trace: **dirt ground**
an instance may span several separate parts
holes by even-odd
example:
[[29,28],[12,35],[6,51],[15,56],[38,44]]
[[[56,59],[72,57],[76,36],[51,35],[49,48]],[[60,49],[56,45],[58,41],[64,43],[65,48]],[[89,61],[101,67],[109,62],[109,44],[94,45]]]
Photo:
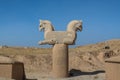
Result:
[[0,63],[3,62],[8,62],[17,61],[22,62],[24,63],[26,78],[29,80],[105,80],[105,73],[104,64],[104,60],[111,57],[120,55],[120,40],[118,39],[114,39],[116,40],[111,40],[99,43],[82,46],[77,46],[79,47],[69,49],[69,73],[70,77],[68,78],[60,79],[56,79],[52,78],[52,48],[45,48],[47,49],[41,48],[21,47],[17,47],[1,46],[0,49]]

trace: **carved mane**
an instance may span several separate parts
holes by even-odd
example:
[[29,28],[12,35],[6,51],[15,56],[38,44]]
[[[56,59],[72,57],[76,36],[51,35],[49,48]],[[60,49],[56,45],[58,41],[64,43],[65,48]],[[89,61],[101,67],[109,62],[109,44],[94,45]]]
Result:
[[70,22],[67,27],[67,31],[70,31],[75,32],[79,30],[82,31],[82,21],[76,20],[74,20]]
[[51,31],[54,31],[54,28],[50,21],[46,20],[40,20],[40,23],[39,30],[43,30],[45,32],[44,36],[46,39],[46,34]]

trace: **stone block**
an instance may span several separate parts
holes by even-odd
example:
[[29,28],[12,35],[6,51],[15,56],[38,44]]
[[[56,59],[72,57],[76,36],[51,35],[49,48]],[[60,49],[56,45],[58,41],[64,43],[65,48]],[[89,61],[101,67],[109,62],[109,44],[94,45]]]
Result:
[[24,65],[24,64],[19,62],[15,62],[13,63],[0,63],[0,77],[2,77],[11,79],[20,80],[24,80],[25,78]]
[[46,36],[46,40],[50,40],[54,41],[58,44],[63,44],[64,43],[69,44],[73,44],[75,40],[76,35],[75,34],[74,32],[60,31],[50,31],[52,32],[48,32]]
[[113,57],[105,60],[105,64],[106,76],[106,80],[120,80],[120,56],[116,56],[118,57]]

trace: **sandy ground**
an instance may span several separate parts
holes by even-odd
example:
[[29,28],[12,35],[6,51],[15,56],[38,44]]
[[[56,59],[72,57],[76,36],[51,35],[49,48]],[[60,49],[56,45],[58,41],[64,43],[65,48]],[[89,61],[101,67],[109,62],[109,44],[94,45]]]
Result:
[[[116,40],[112,40],[99,43],[82,46],[79,46],[75,48],[71,49],[69,49],[69,73],[71,77],[67,78],[60,79],[56,79],[52,78],[52,51],[51,47],[50,49],[32,48],[24,47],[26,48],[20,47],[1,47],[0,50],[0,63],[5,62],[5,61],[8,62],[17,61],[22,62],[24,63],[25,71],[26,76],[27,80],[105,80],[105,75],[104,62],[105,64],[104,60],[111,57],[120,55],[120,40],[118,39]],[[7,80],[6,78],[5,80]],[[0,79],[1,80],[1,77]]]

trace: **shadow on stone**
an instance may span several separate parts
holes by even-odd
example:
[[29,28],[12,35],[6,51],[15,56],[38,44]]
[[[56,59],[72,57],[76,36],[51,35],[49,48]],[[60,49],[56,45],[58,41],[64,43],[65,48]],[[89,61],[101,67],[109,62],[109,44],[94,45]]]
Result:
[[[22,62],[1,62],[0,65],[0,77],[9,78],[10,79],[21,80],[25,80],[26,78],[25,74],[24,65]],[[3,58],[4,58],[4,57],[3,56]],[[6,57],[6,59],[7,59],[7,58]]]
[[69,77],[75,76],[88,75],[95,75],[99,73],[105,73],[105,71],[104,70],[100,70],[91,72],[83,72],[79,70],[75,69],[71,69],[69,72]]

